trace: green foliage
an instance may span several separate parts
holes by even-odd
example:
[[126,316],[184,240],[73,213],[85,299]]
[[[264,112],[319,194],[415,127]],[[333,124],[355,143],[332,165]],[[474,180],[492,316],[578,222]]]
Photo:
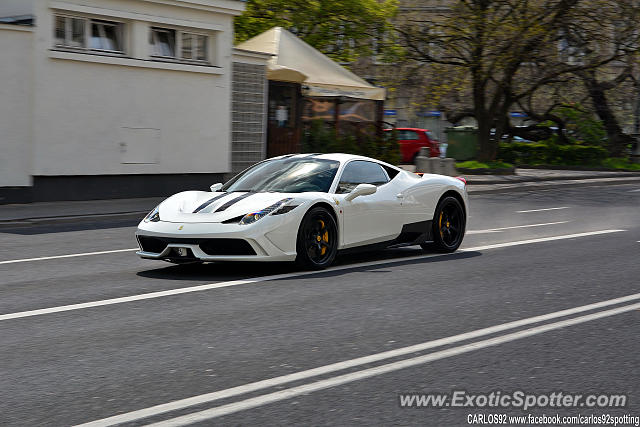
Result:
[[[603,145],[606,141],[607,134],[602,122],[596,118],[593,113],[586,110],[579,104],[571,104],[559,107],[553,110],[553,113],[563,120],[566,125],[566,135],[569,142],[574,144],[595,145]],[[545,122],[540,124],[542,126],[554,126],[555,124],[551,122]],[[558,141],[558,136],[554,134],[550,141],[553,143]]]
[[237,42],[242,42],[275,26],[280,26],[292,32],[309,44],[339,62],[352,62],[360,56],[372,54],[372,40],[378,40],[378,47],[389,45],[389,52],[382,50],[376,53],[386,56],[395,54],[388,39],[392,34],[389,20],[395,15],[398,0],[347,0],[335,1],[313,0],[248,0],[245,12],[235,19],[235,33]]
[[635,171],[640,171],[640,164],[636,163],[631,163],[628,159],[624,158],[609,158],[602,161],[602,166],[612,169],[630,170]]
[[518,165],[564,165],[587,166],[599,166],[608,155],[608,151],[604,148],[599,146],[579,145],[561,145],[549,143],[515,143],[501,143],[499,146],[498,157],[504,161]]
[[508,163],[500,161],[490,162],[485,163],[472,160],[473,161],[457,162],[455,167],[466,169],[508,169],[513,168],[513,164]]
[[309,129],[308,127],[303,136],[302,146],[303,152],[310,153],[325,153],[335,151],[332,149],[337,148],[335,135],[334,131],[326,126],[324,122],[320,120],[315,120],[311,122]]
[[379,142],[379,151],[376,158],[378,158],[381,160],[393,165],[399,165],[401,158],[400,146],[398,142],[396,130],[390,132],[386,132],[382,139]]
[[337,136],[333,125],[327,124],[319,120],[315,120],[310,124],[309,128],[305,131],[302,144],[303,152],[324,153],[338,152],[343,153],[361,155],[377,159],[394,165],[398,164],[401,158],[400,149],[395,132],[387,133],[382,137],[378,137],[374,129],[355,130],[347,133],[344,132]]

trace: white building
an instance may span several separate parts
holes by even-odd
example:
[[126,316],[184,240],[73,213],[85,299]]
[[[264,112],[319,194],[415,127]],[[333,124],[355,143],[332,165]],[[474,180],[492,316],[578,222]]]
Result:
[[[220,181],[223,174],[231,171],[232,67],[233,62],[252,65],[259,81],[267,56],[233,50],[233,17],[243,11],[245,2],[234,0],[1,0],[0,5],[0,196],[4,201],[59,200],[157,195]],[[261,122],[260,111],[256,110],[258,127]]]

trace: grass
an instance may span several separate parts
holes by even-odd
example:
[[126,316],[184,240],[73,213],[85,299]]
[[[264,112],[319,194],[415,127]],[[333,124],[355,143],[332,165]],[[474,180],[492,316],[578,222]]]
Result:
[[456,163],[456,168],[473,169],[506,169],[513,168],[513,165],[505,162],[497,161],[485,163],[472,160],[470,161],[460,162]]
[[623,169],[636,171],[640,171],[640,164],[636,163],[631,163],[628,159],[622,158],[608,158],[602,161],[602,166],[613,169]]

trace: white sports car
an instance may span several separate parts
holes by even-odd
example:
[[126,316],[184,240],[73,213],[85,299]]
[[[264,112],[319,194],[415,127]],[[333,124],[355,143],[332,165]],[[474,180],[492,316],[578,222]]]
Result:
[[344,154],[296,154],[267,159],[243,171],[225,184],[213,184],[210,191],[186,191],[171,196],[154,209],[140,222],[136,234],[141,249],[137,254],[143,258],[162,260],[176,263],[226,261],[296,261],[307,268],[320,269],[331,265],[339,251],[359,248],[419,245],[426,249],[428,242],[433,242],[436,249],[447,252],[455,251],[461,243],[465,232],[468,204],[465,179],[427,174],[420,176],[371,158]]

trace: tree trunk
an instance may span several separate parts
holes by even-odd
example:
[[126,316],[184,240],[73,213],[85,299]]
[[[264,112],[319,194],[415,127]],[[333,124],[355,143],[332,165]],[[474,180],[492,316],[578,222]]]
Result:
[[476,156],[478,160],[482,162],[493,161],[496,155],[496,150],[491,135],[492,120],[485,104],[486,99],[485,86],[484,82],[476,75],[474,78],[474,113],[477,123],[477,131],[478,151]]
[[491,123],[486,114],[479,115],[475,116],[478,123],[477,139],[478,141],[478,148],[477,159],[482,162],[486,162],[495,160],[496,154],[496,147],[491,135]]
[[622,157],[625,152],[626,145],[632,142],[632,138],[623,132],[614,114],[609,105],[604,87],[597,81],[593,72],[583,75],[583,80],[588,91],[592,103],[597,115],[603,123],[608,137],[608,142],[607,147],[612,157]]

